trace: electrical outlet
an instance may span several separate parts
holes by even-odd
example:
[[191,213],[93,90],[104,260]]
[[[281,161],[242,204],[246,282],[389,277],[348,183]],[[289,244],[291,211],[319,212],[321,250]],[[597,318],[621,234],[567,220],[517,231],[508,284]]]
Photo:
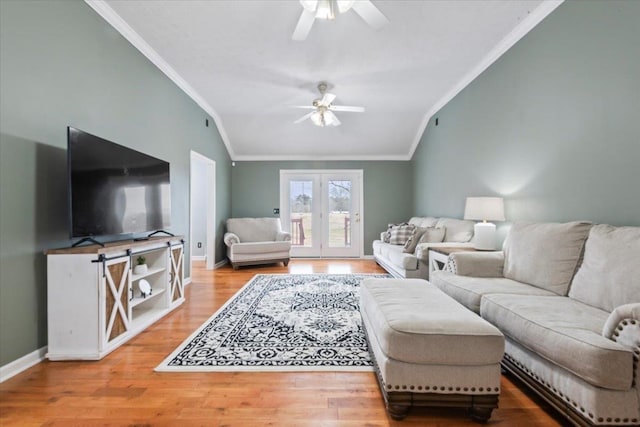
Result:
[[279,208],[274,208],[273,210],[273,214],[276,215],[280,213],[280,212]]
[[197,243],[197,248],[202,248],[202,243],[200,242]]

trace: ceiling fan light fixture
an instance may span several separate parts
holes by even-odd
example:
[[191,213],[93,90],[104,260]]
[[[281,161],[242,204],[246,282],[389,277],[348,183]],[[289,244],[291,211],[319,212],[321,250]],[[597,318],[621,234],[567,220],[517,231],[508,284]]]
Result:
[[342,13],[346,12],[351,9],[355,1],[356,0],[300,0],[300,2],[304,8],[310,12],[315,13],[315,18],[329,20],[335,19],[336,15]]
[[315,125],[320,127],[324,127],[325,125],[323,114],[319,111],[315,111],[310,117],[310,119],[313,123]]

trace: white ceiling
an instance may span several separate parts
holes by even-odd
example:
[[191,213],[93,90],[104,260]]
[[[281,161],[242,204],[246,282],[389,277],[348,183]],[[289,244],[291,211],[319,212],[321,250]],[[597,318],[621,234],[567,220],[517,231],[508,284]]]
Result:
[[[277,1],[273,0],[253,1],[85,0],[159,67],[214,118],[233,160],[341,159],[382,160],[410,160],[430,117],[491,63],[559,5],[559,1],[525,0],[372,1],[391,23],[375,32],[352,10],[331,21],[316,20],[306,41],[292,41],[291,36],[302,10],[301,4],[294,0]],[[290,107],[310,104],[318,95],[316,87],[321,80],[329,83],[329,92],[338,95],[333,104],[365,106],[365,113],[336,112],[342,123],[339,127],[316,127],[308,120],[298,124],[292,123],[308,111]]]

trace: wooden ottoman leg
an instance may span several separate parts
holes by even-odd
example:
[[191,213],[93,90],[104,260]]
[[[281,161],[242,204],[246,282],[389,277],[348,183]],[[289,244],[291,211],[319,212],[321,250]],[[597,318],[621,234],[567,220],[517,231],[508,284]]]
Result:
[[472,404],[469,409],[469,413],[472,420],[476,422],[482,423],[486,423],[490,418],[492,414],[493,409],[498,406],[498,395],[487,395],[483,396],[473,396]]
[[473,421],[480,423],[487,423],[491,416],[493,408],[480,407],[470,407],[470,416]]
[[386,407],[389,415],[393,420],[400,421],[404,419],[407,415],[410,408],[410,405],[391,404]]

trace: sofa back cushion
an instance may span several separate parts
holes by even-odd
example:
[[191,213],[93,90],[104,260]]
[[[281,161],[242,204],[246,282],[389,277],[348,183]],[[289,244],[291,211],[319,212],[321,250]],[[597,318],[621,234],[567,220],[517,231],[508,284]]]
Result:
[[258,242],[275,241],[277,233],[281,230],[280,218],[231,218],[226,221],[227,227],[227,231],[236,234],[239,238],[241,243],[246,242]]
[[445,228],[444,242],[467,242],[471,240],[474,234],[474,230],[475,222],[471,221],[449,218],[440,218],[435,226],[438,228]]
[[435,227],[435,226],[438,221],[438,219],[433,217],[413,217],[409,220],[409,224],[415,225],[417,227]]
[[504,243],[505,262],[504,267],[504,277],[526,283],[555,293],[559,295],[566,296],[573,276],[578,266],[589,231],[591,224],[586,222],[554,223],[522,223],[514,223]]
[[585,245],[584,259],[573,280],[569,293],[569,297],[598,308],[611,312],[618,306],[630,303],[640,302],[640,227],[615,227],[608,225],[597,225],[592,227]]

